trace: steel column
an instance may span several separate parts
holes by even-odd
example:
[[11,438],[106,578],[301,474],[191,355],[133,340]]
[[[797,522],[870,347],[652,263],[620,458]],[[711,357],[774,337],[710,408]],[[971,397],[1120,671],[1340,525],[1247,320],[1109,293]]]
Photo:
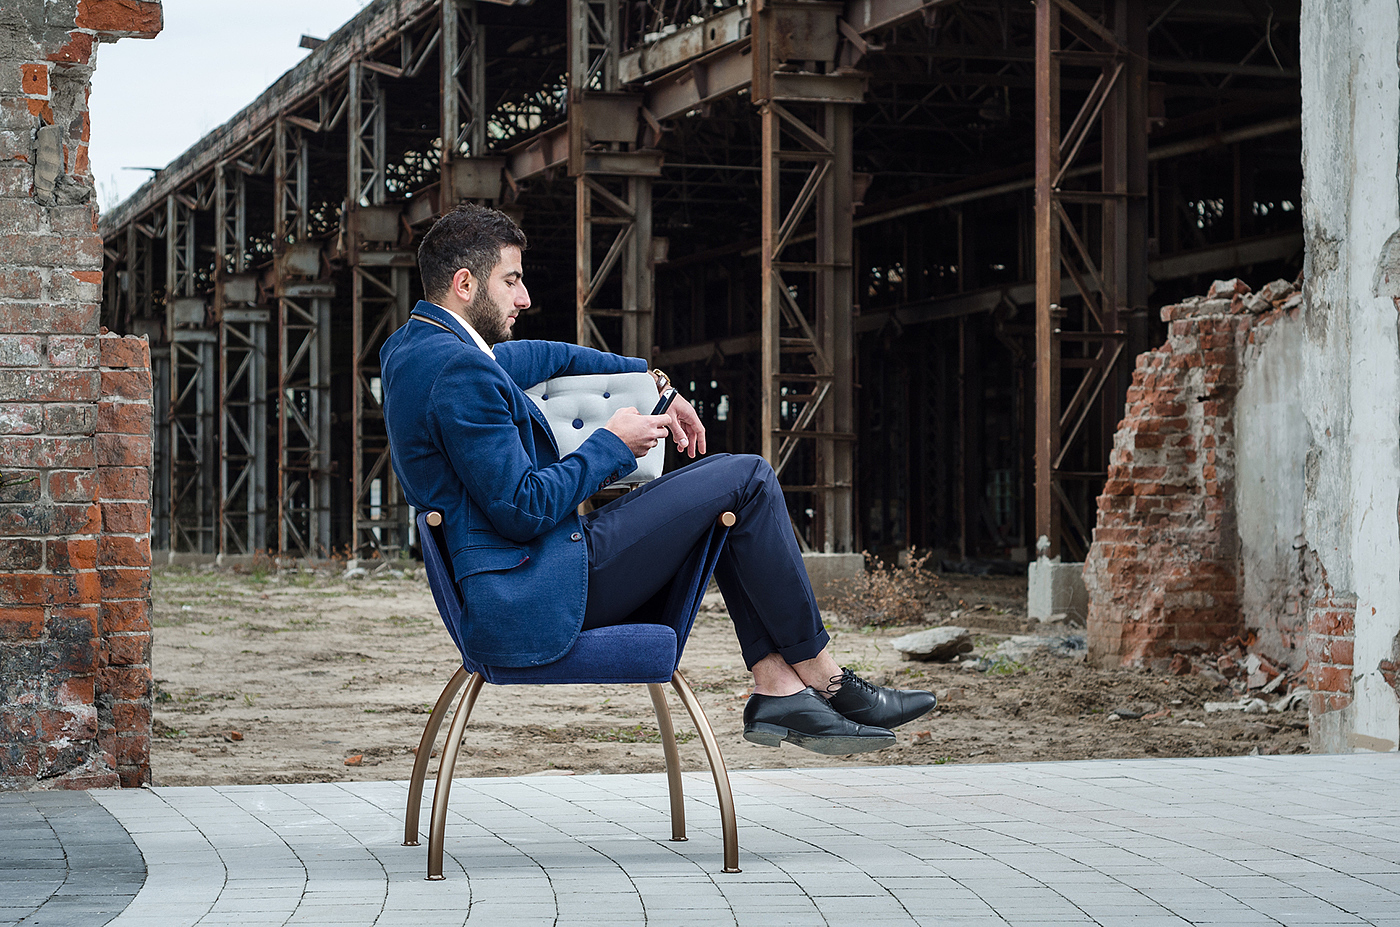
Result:
[[[1140,4],[1116,0],[1109,7],[1107,27],[1068,0],[1042,0],[1037,5],[1036,34],[1037,412],[1036,471],[1036,530],[1049,540],[1049,556],[1085,556],[1091,538],[1096,485],[1103,477],[1127,382],[1121,362],[1127,336],[1121,324],[1133,312],[1146,321],[1147,150],[1146,19]],[[1100,73],[1063,137],[1060,133],[1060,27],[1065,26],[1092,51],[1074,53],[1071,63],[1098,67]],[[1098,188],[1080,186],[1074,162],[1097,125],[1103,154]],[[1076,374],[1069,374],[1061,358],[1065,345],[1072,346]],[[1067,276],[1075,295],[1062,298],[1061,272]],[[1098,218],[1098,254],[1091,233]],[[1071,388],[1068,402],[1062,401],[1061,388]]]
[[[853,476],[854,454],[852,236],[852,113],[858,86],[847,74],[785,71],[793,58],[833,71],[836,52],[836,7],[818,2],[769,3],[759,9],[753,24],[753,95],[760,108],[761,160],[761,308],[760,397],[762,451],[789,492],[811,493],[813,520],[804,542],[827,552],[850,551],[854,546]],[[802,186],[784,190],[781,169],[804,166]],[[815,243],[798,246],[794,233],[811,216],[815,223]]]
[[1048,540],[1050,556],[1059,556],[1060,514],[1052,483],[1052,466],[1059,453],[1059,374],[1058,341],[1055,336],[1060,316],[1060,240],[1059,217],[1052,198],[1052,186],[1060,171],[1060,100],[1058,51],[1060,43],[1059,9],[1054,0],[1036,0],[1035,23],[1035,277],[1036,281],[1035,362],[1035,495],[1034,516],[1036,536]]
[[279,550],[304,557],[327,556],[330,552],[330,320],[330,304],[335,288],[327,284],[285,284],[280,304],[279,335],[279,483]]
[[[352,554],[356,557],[380,556],[391,558],[408,549],[408,510],[390,463],[390,450],[384,422],[378,353],[386,338],[407,321],[411,303],[412,254],[398,255],[400,266],[371,266],[360,264],[353,267],[353,404],[354,434]],[[388,255],[377,251],[376,257]]]
[[[279,116],[274,129],[274,267],[278,298],[278,550],[305,556],[326,556],[330,551],[330,309],[335,287],[327,284],[294,282],[288,259],[289,245],[307,241],[309,220],[307,143],[300,130]],[[352,123],[360,116],[357,110],[349,116]]]
[[378,73],[363,66],[359,60],[349,64],[347,83],[349,96],[348,197],[349,204],[363,206],[382,205],[386,198],[386,114],[385,93]]
[[442,191],[450,192],[452,183],[450,173],[451,162],[464,157],[481,157],[486,151],[485,74],[485,29],[478,23],[475,0],[443,0],[441,11],[441,36],[442,168]]

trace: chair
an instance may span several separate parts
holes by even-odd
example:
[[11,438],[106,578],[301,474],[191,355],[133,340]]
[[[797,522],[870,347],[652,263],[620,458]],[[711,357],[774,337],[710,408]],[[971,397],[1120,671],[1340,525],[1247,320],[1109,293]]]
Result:
[[[466,657],[438,698],[420,740],[410,784],[405,821],[404,846],[419,846],[419,815],[426,772],[432,748],[452,700],[462,693],[441,755],[429,828],[428,880],[443,880],[444,833],[452,778],[464,730],[482,685],[621,683],[647,684],[656,715],[666,763],[673,842],[686,840],[680,763],[671,716],[662,685],[669,681],[689,713],[701,739],[715,782],[722,825],[724,873],[739,873],[737,827],[728,776],[713,730],[692,689],[677,668],[681,653],[728,531],[736,523],[734,514],[726,511],[686,562],[671,585],[648,604],[658,623],[628,624],[582,631],[573,648],[560,660],[540,667],[509,668],[480,665]],[[423,512],[416,517],[427,576],[441,617],[461,650],[456,628],[464,605],[450,566],[440,512]]]

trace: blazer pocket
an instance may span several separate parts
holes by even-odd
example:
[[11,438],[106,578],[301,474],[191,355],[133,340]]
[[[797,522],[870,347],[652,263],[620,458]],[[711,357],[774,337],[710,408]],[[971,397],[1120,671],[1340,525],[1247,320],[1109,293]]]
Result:
[[530,559],[526,548],[517,546],[471,546],[465,549],[466,567],[463,577],[485,572],[506,571],[522,565]]

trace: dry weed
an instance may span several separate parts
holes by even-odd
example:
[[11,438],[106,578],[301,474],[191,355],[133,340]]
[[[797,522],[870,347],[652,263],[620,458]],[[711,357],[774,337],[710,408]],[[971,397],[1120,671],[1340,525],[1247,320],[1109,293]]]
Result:
[[932,553],[917,558],[911,548],[906,555],[907,566],[889,565],[867,551],[863,553],[866,563],[866,572],[853,579],[832,582],[836,590],[829,603],[845,620],[848,625],[857,627],[870,626],[890,627],[921,623],[928,608],[929,599],[939,584],[938,576],[924,568]]

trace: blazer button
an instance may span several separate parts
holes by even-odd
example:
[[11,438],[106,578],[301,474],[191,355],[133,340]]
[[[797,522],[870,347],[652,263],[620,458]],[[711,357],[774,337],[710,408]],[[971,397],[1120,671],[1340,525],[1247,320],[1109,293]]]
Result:
[[577,542],[582,540],[582,535],[578,532],[573,532],[570,537],[571,541]]

